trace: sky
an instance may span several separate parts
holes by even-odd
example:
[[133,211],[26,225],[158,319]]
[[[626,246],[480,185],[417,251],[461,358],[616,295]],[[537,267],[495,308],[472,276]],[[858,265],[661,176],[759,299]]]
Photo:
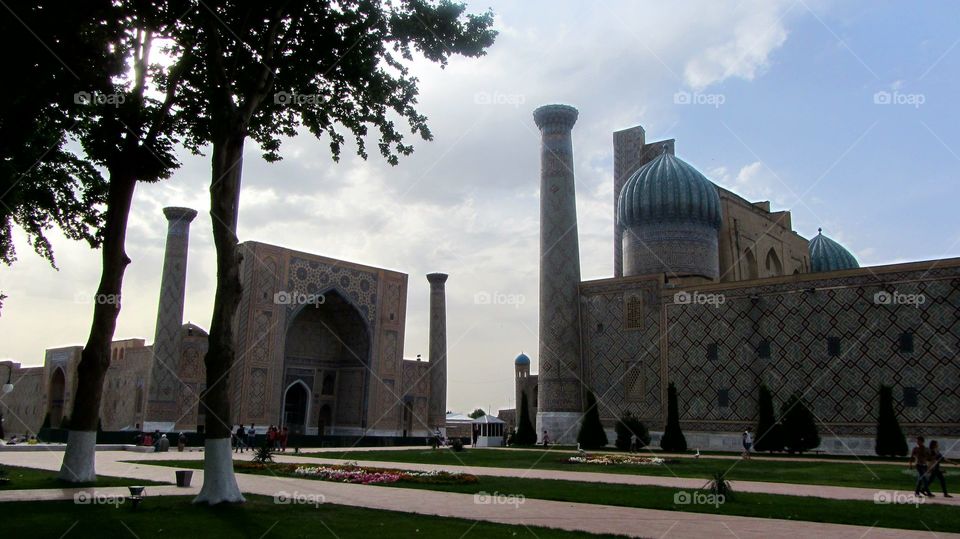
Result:
[[[346,149],[340,164],[331,161],[327,142],[304,135],[285,140],[281,163],[267,164],[252,143],[246,149],[239,226],[240,241],[254,240],[408,273],[409,281],[404,357],[427,356],[429,271],[447,272],[448,408],[460,412],[514,407],[513,358],[523,350],[538,370],[539,134],[532,120],[532,110],[545,103],[570,103],[581,112],[573,134],[582,277],[586,280],[612,276],[612,131],[642,124],[649,140],[676,138],[676,153],[714,181],[753,201],[770,200],[774,210],[791,209],[795,231],[810,239],[819,228],[852,251],[863,266],[960,256],[960,235],[956,215],[960,153],[960,4],[953,2],[807,1],[602,1],[469,1],[470,11],[494,10],[499,38],[483,59],[455,59],[444,69],[420,60],[412,68],[420,80],[420,111],[429,117],[434,141],[415,141],[415,153],[393,168],[375,155],[365,162]],[[191,228],[185,319],[209,328],[215,285],[215,262],[208,202],[209,160],[181,151],[183,165],[170,181],[137,187],[126,246],[130,258],[116,338],[153,338],[166,225],[161,208],[187,205],[201,212]],[[0,316],[0,358],[39,366],[46,348],[85,343],[93,308],[88,300],[99,282],[99,252],[52,234],[59,272],[33,253],[21,233],[16,235],[19,260],[11,267],[0,267],[0,289],[8,296]],[[484,295],[501,299],[484,304]]]

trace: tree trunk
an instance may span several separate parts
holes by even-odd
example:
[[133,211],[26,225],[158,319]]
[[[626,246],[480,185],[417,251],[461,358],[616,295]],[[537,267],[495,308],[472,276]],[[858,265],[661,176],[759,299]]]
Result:
[[96,434],[100,415],[101,397],[104,379],[110,364],[110,349],[121,305],[121,291],[124,272],[130,261],[125,252],[125,238],[130,209],[136,184],[135,178],[128,174],[111,170],[102,251],[102,270],[100,283],[94,301],[94,312],[92,326],[77,369],[77,383],[73,407],[70,417],[68,441],[59,475],[60,479],[70,482],[92,482],[96,480],[95,463]]
[[240,258],[236,236],[242,167],[242,155],[245,138],[243,129],[237,129],[214,141],[212,154],[211,214],[217,257],[217,283],[213,315],[209,333],[209,347],[205,359],[207,385],[201,397],[206,416],[206,432],[203,487],[193,503],[218,504],[224,502],[244,502],[233,471],[230,438],[232,428],[230,378],[235,359],[233,323],[242,293],[239,270]]

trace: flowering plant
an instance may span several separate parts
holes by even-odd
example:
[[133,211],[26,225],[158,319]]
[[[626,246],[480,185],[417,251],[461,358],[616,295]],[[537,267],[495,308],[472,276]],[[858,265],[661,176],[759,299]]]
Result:
[[428,484],[469,484],[476,483],[480,480],[474,475],[436,470],[429,471],[389,469],[361,466],[353,462],[342,464],[329,464],[313,466],[298,464],[276,464],[268,465],[248,463],[235,463],[238,468],[247,468],[261,470],[268,468],[274,473],[320,480],[360,484],[387,484],[401,482]]
[[662,458],[656,457],[643,457],[638,455],[624,454],[599,454],[597,455],[587,454],[570,457],[565,461],[569,463],[609,465],[616,464],[649,465],[662,465],[666,461]]

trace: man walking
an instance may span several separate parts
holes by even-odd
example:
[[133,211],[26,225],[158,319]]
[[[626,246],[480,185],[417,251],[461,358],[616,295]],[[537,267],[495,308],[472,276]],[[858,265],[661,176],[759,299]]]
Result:
[[742,437],[742,443],[744,450],[742,455],[745,460],[750,460],[750,452],[752,447],[753,441],[751,429],[750,427],[746,427],[748,428],[743,432]]
[[918,476],[915,491],[915,496],[927,495],[925,496],[934,497],[929,488],[929,483],[930,479],[928,472],[929,451],[925,446],[925,439],[921,436],[916,437],[916,445],[912,450],[908,467],[916,466]]

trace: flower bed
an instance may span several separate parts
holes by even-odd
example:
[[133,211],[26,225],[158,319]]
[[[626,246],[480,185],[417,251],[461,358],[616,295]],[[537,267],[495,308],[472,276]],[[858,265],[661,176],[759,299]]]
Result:
[[611,465],[618,464],[641,465],[661,465],[665,463],[664,459],[657,457],[643,457],[638,455],[626,454],[599,454],[597,455],[585,454],[571,457],[566,460],[567,463],[582,464],[588,464]]
[[266,465],[250,463],[235,463],[235,467],[262,470],[268,470],[279,475],[283,475],[329,481],[360,484],[387,484],[399,482],[429,484],[471,484],[479,481],[475,475],[442,471],[427,471],[388,469],[360,466],[354,463],[349,463],[341,465],[322,465],[316,466],[293,464],[272,464]]

